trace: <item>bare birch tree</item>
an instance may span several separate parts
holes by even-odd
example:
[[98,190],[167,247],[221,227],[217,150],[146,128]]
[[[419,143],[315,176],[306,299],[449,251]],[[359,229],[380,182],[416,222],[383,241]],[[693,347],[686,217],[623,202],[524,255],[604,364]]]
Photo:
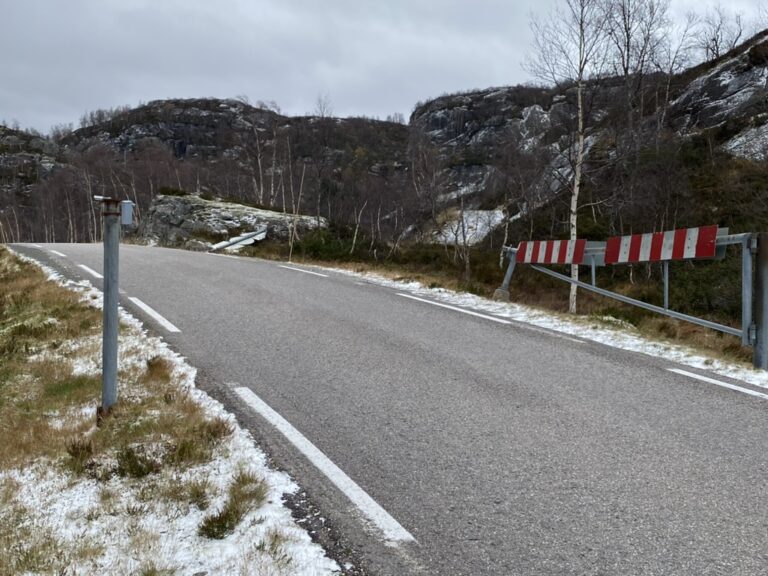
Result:
[[[587,114],[586,93],[588,81],[598,79],[604,70],[607,33],[606,14],[601,0],[561,0],[556,9],[544,20],[533,18],[531,23],[534,39],[534,51],[528,62],[528,69],[539,78],[561,87],[571,84],[575,85],[577,105],[575,137],[576,143],[573,164],[569,218],[569,238],[574,241],[577,237],[577,218],[583,170],[586,153],[586,138],[589,130]],[[569,298],[569,312],[576,313],[577,287],[572,283]],[[572,265],[571,278],[578,281],[578,265]]]
[[658,149],[659,136],[665,124],[670,100],[672,81],[675,75],[682,71],[690,63],[690,56],[694,43],[694,33],[698,18],[694,13],[689,12],[682,23],[670,30],[654,57],[654,65],[657,71],[661,72],[664,77],[664,83],[661,103],[657,103],[657,147]]
[[606,30],[609,41],[609,58],[614,74],[622,79],[624,86],[624,103],[626,118],[626,131],[631,135],[634,131],[634,114],[640,103],[638,99],[641,95],[646,74],[651,71],[657,54],[662,48],[665,32],[669,24],[667,16],[669,0],[610,0],[606,5]]
[[702,52],[706,61],[718,58],[730,50],[735,48],[743,37],[745,32],[744,27],[743,16],[741,12],[730,13],[720,4],[709,10],[701,20],[696,38],[696,45]]

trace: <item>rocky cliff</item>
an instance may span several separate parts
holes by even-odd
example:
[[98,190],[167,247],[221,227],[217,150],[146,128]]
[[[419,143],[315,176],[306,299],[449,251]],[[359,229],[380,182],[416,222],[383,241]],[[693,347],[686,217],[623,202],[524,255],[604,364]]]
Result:
[[[288,213],[294,207],[316,219],[324,219],[338,228],[360,228],[376,242],[392,244],[407,238],[455,243],[456,218],[465,213],[464,228],[473,228],[473,242],[481,243],[488,232],[524,212],[547,205],[567,187],[571,174],[574,90],[519,86],[494,88],[444,96],[417,105],[407,125],[362,118],[285,117],[278,111],[236,100],[196,99],[154,101],[131,110],[122,110],[95,125],[77,130],[56,141],[0,127],[0,230],[6,239],[96,239],[98,232],[90,199],[93,194],[112,194],[136,201],[140,219],[158,213],[149,207],[161,188],[174,188],[205,197],[218,197]],[[691,158],[699,154],[697,139],[704,138],[711,157],[715,150],[725,156],[709,159],[710,164],[731,156],[750,162],[763,161],[768,150],[768,36],[764,32],[723,57],[670,78],[658,74],[647,77],[638,106],[635,147],[648,148],[651,157],[663,150],[679,164],[663,168],[680,175]],[[615,103],[622,84],[615,78],[590,87],[590,160],[586,189],[601,207],[612,201],[614,212],[627,209],[627,201],[607,198],[613,189],[630,186],[629,198],[637,198],[622,161]],[[647,168],[654,179],[659,169]],[[684,146],[695,148],[682,155]]]

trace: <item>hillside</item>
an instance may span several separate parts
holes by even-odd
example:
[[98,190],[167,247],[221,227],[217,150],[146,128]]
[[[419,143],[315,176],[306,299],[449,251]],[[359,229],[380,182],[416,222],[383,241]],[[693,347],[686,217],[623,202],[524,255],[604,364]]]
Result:
[[[90,199],[96,193],[135,200],[140,220],[149,210],[151,200],[164,188],[271,209],[325,218],[341,239],[359,231],[369,247],[384,246],[389,250],[414,241],[458,244],[461,230],[463,244],[498,246],[502,239],[513,242],[533,235],[563,236],[566,204],[559,201],[571,175],[574,89],[515,86],[446,95],[417,105],[407,125],[362,118],[291,117],[237,100],[196,99],[155,101],[139,107],[99,116],[100,121],[53,141],[2,127],[0,131],[0,240],[59,240],[87,241],[99,238],[98,216]],[[763,225],[768,217],[763,199],[766,174],[763,162],[768,146],[768,36],[763,32],[722,57],[669,78],[657,72],[638,80],[638,97],[630,110],[621,108],[622,79],[610,78],[590,86],[589,152],[581,226],[584,235],[596,239],[612,234],[715,222],[739,230]]]

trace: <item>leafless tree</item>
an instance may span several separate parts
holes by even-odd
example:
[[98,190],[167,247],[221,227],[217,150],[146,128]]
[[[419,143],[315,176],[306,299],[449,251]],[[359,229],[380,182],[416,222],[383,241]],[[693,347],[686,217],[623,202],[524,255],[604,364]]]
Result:
[[695,45],[695,34],[698,18],[694,13],[689,12],[682,23],[670,29],[668,34],[654,55],[654,68],[663,75],[664,81],[661,93],[661,102],[657,102],[657,148],[658,146],[658,138],[665,123],[669,104],[672,79],[689,64],[691,52]]
[[609,41],[609,58],[614,74],[622,79],[624,86],[624,101],[627,133],[632,134],[634,126],[634,113],[639,104],[638,99],[641,95],[646,74],[653,69],[653,64],[662,48],[669,23],[667,16],[669,0],[609,0],[606,4],[606,29]]
[[[599,0],[561,0],[557,8],[544,20],[532,19],[531,25],[534,38],[534,50],[528,62],[528,69],[541,79],[562,86],[571,83],[575,84],[577,104],[576,117],[577,126],[574,134],[576,142],[573,166],[569,220],[570,239],[575,240],[577,236],[577,217],[583,169],[586,153],[585,141],[589,130],[585,94],[588,81],[595,81],[604,72],[607,41],[607,21],[603,3]],[[577,287],[572,283],[569,300],[569,312],[576,313]],[[578,265],[571,267],[571,278],[578,281]]]
[[320,118],[330,118],[333,114],[333,109],[332,102],[329,95],[326,93],[321,93],[317,96],[315,104],[314,115]]
[[697,46],[702,52],[706,61],[718,58],[738,45],[744,34],[743,14],[739,12],[730,13],[719,4],[707,12],[701,20],[698,31],[695,36]]

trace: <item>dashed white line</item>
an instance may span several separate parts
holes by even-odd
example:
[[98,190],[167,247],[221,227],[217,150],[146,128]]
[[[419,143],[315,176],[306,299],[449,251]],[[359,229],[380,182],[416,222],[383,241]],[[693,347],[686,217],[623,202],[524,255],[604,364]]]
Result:
[[103,276],[94,270],[85,265],[79,264],[78,267],[79,267],[94,277],[98,279],[103,279]]
[[42,248],[42,246],[38,244],[34,243],[31,243],[30,245],[37,248]]
[[287,421],[263,401],[251,389],[244,387],[237,387],[233,389],[246,404],[260,414],[292,443],[319,470],[338,488],[342,491],[364,516],[383,532],[386,539],[394,545],[405,542],[415,542],[415,538],[357,484],[350,478],[321,451]]
[[181,332],[178,328],[165,318],[152,308],[139,299],[134,297],[130,297],[129,300],[146,313],[153,318],[169,332]]
[[63,253],[56,250],[50,249],[49,248],[49,252],[61,257],[67,258],[66,254],[63,254]]
[[513,322],[499,318],[464,309],[457,307],[420,298],[404,293],[397,293],[397,295],[403,297],[440,307],[448,309],[481,318],[502,324],[510,325]]
[[294,267],[282,265],[277,265],[282,268],[291,270],[322,277],[328,277],[328,275],[315,272]]
[[763,399],[768,400],[768,394],[761,393],[753,390],[737,386],[724,382],[679,369],[673,368],[669,368],[668,371],[719,386]]

